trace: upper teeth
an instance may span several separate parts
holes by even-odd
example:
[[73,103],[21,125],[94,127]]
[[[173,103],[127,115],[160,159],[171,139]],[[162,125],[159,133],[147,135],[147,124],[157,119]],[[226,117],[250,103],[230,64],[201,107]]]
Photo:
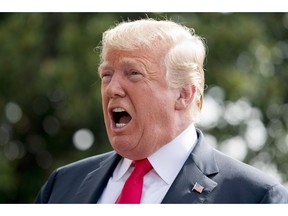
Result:
[[111,111],[116,112],[125,112],[125,109],[121,108],[115,108]]

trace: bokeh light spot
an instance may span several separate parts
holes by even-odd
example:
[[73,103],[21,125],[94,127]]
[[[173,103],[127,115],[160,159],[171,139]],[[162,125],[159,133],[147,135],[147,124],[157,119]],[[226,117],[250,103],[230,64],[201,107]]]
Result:
[[259,150],[264,146],[267,139],[267,131],[261,120],[256,119],[252,119],[247,122],[247,129],[245,134],[245,138],[248,144],[248,147],[254,151],[258,151]]
[[60,123],[58,119],[54,116],[48,116],[44,119],[43,123],[43,127],[46,133],[50,135],[55,135],[59,132],[60,128]]
[[9,131],[3,126],[1,127],[0,128],[0,147],[2,144],[2,146],[6,145],[9,141],[10,137]]
[[9,122],[14,124],[15,123],[16,123],[21,119],[22,115],[22,110],[19,105],[13,102],[9,102],[9,104],[8,102],[5,108],[5,113],[7,118]]
[[75,132],[73,136],[73,143],[76,148],[83,151],[88,149],[93,145],[94,141],[94,136],[92,132],[88,129],[84,128]]
[[243,138],[239,136],[235,136],[224,141],[221,146],[220,150],[227,154],[228,155],[241,161],[243,161],[244,160],[246,156],[248,151],[247,146],[244,139]]
[[7,159],[12,160],[21,159],[26,153],[25,147],[23,145],[20,141],[12,141],[7,144],[9,145],[5,145],[4,148],[4,155],[5,155]]

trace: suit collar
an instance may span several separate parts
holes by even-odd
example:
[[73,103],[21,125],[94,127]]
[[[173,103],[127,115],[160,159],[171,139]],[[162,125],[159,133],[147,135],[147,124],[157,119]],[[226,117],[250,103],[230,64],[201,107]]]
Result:
[[[216,174],[219,172],[214,156],[213,149],[208,145],[204,141],[202,132],[197,129],[198,141],[194,149],[191,154],[186,161],[183,167],[176,178],[162,202],[163,203],[203,203],[207,198],[209,194],[218,184],[211,179],[210,180],[209,175]],[[193,186],[197,183],[205,188],[202,193],[192,190]]]
[[202,174],[209,175],[214,174],[219,172],[219,170],[217,164],[215,160],[214,152],[212,147],[204,141],[204,136],[202,132],[198,129],[197,128],[197,132],[198,140],[194,150],[192,152],[192,157],[195,163],[199,169],[200,170],[204,173]]
[[114,151],[111,155],[100,163],[98,168],[88,174],[80,186],[79,189],[74,198],[74,202],[77,203],[97,203],[97,202],[103,191],[106,186],[109,179],[118,163],[121,158],[122,157],[115,152]]

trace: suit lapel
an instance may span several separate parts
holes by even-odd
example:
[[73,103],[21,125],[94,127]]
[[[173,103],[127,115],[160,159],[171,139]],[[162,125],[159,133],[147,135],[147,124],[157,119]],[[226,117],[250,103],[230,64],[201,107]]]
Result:
[[88,174],[80,186],[79,189],[74,198],[74,202],[77,203],[96,203],[98,200],[107,184],[107,183],[113,172],[118,163],[121,158],[118,154],[115,153],[100,163],[98,168]]
[[[193,151],[186,161],[183,167],[177,176],[163,200],[162,203],[203,203],[208,197],[210,193],[217,185],[217,183],[210,179],[208,176],[219,172],[216,162],[214,158],[214,154],[212,148],[203,141],[203,134],[197,129],[198,141]],[[192,189],[196,183],[205,188],[201,193],[196,190],[192,190]]]

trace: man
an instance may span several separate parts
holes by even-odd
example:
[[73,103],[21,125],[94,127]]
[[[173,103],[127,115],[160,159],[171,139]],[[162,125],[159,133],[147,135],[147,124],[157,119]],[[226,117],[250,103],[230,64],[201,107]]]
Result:
[[[205,46],[201,38],[188,28],[170,21],[158,21],[150,19],[145,19],[132,22],[124,22],[107,31],[103,35],[101,59],[99,74],[102,81],[101,91],[105,125],[109,139],[114,151],[82,160],[60,168],[53,172],[41,190],[36,199],[36,203],[288,203],[288,191],[278,183],[258,170],[243,163],[230,158],[209,146],[200,130],[196,129],[194,125],[198,118],[201,109],[204,86],[203,64],[205,57]],[[144,161],[149,167],[139,180],[140,192],[134,192],[138,186],[133,183],[132,188],[128,186],[134,177],[139,161]],[[138,201],[133,200],[138,193]]]

